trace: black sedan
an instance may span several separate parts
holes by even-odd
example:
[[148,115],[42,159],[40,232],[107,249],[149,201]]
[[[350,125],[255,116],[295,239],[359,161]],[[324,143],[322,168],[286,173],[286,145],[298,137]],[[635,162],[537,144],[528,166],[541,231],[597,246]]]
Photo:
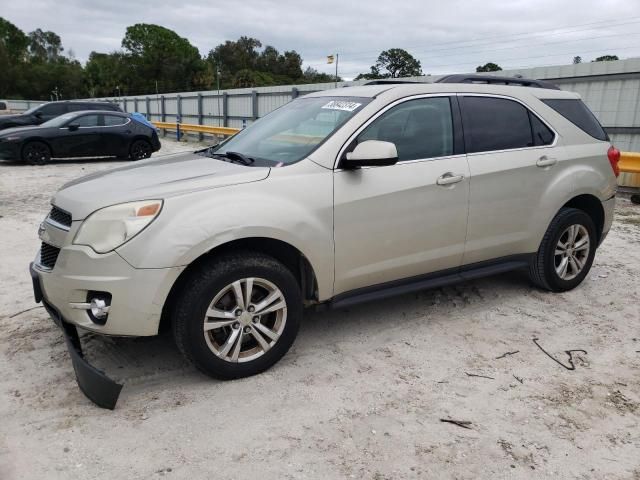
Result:
[[96,157],[114,156],[119,158],[137,160],[150,157],[152,153],[160,149],[160,142],[155,129],[133,118],[129,114],[110,111],[82,111],[62,115],[38,126],[6,129],[0,132],[0,158],[14,160],[21,159],[29,164],[40,165],[47,163],[51,158]]

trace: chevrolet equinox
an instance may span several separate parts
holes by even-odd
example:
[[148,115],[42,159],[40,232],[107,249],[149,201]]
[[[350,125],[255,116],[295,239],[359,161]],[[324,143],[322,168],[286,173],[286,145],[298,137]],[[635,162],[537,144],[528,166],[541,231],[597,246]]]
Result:
[[200,370],[215,378],[230,379],[254,375],[274,365],[292,346],[306,306],[321,304],[338,307],[512,270],[526,268],[534,286],[558,293],[578,286],[589,272],[595,253],[611,227],[619,154],[598,121],[575,93],[565,92],[543,82],[513,80],[502,85],[465,78],[433,84],[385,84],[335,89],[312,93],[286,104],[215,147],[138,163],[80,178],[63,186],[52,199],[52,209],[40,227],[41,248],[30,268],[37,302],[41,300],[65,336],[80,388],[99,406],[114,408],[121,386],[84,360],[76,326],[101,335],[150,336],[169,327],[181,352]]

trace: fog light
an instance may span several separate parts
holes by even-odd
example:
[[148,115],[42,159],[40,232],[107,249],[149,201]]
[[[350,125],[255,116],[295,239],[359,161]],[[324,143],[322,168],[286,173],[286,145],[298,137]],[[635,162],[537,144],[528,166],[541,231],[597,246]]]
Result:
[[109,308],[104,299],[100,298],[92,298],[90,304],[90,310],[92,315],[97,319],[101,320],[106,318],[108,314]]
[[107,320],[112,298],[111,294],[107,292],[89,291],[87,295],[88,309],[88,313],[91,320],[95,323],[103,326]]

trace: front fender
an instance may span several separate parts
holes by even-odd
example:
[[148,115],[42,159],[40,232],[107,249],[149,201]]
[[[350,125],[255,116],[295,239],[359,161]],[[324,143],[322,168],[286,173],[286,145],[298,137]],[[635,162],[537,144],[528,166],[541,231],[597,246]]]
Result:
[[136,268],[160,268],[186,266],[204,254],[219,246],[234,240],[256,237],[266,237],[287,243],[299,250],[309,261],[316,275],[320,299],[326,299],[332,295],[333,283],[333,243],[332,172],[316,166],[309,172],[296,174],[294,166],[282,169],[283,175],[275,174],[260,182],[230,186],[206,192],[196,192],[165,200],[162,212],[158,219],[134,239],[116,250],[122,257]]

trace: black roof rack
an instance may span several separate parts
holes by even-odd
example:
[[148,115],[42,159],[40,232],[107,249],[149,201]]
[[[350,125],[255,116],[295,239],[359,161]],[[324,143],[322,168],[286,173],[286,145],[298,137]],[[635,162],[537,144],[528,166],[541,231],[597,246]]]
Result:
[[504,85],[511,85],[558,90],[560,89],[557,86],[549,82],[538,80],[515,77],[507,77],[487,75],[453,74],[438,79],[435,83],[462,83],[481,84]]
[[423,83],[425,82],[411,81],[407,80],[391,79],[376,79],[378,80],[373,80],[368,82],[362,85],[368,86],[371,85],[383,85],[404,84],[416,84]]

